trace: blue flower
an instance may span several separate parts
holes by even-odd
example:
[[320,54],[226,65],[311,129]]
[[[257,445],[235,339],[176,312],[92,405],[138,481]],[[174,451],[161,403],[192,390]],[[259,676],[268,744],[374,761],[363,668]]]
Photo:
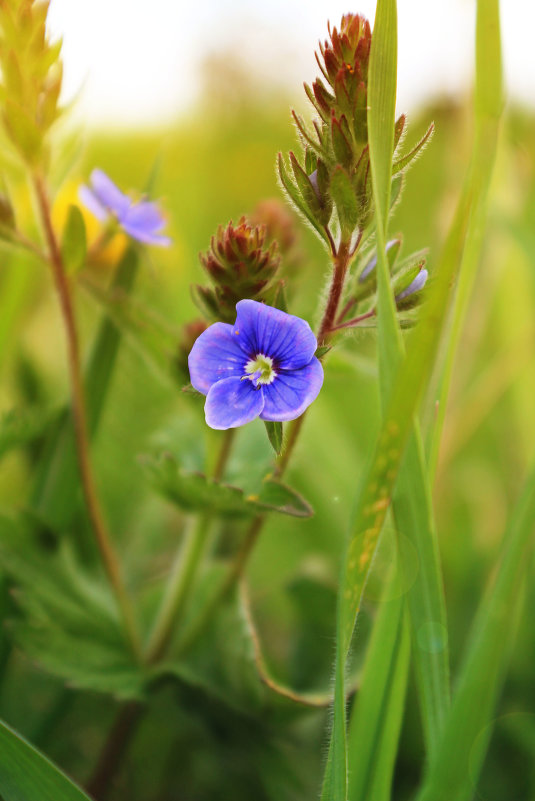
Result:
[[422,290],[426,283],[428,278],[428,273],[427,269],[421,269],[420,271],[408,286],[396,296],[395,300],[398,302]]
[[189,367],[192,386],[206,396],[205,413],[207,425],[215,429],[226,429],[241,426],[258,417],[267,421],[287,421],[299,417],[318,395],[323,382],[323,368],[315,355],[317,341],[308,323],[300,318],[252,300],[242,300],[236,304],[237,318],[234,326],[219,322],[212,325],[198,337],[189,355]]
[[155,203],[143,200],[136,202],[121,192],[118,188],[102,170],[94,169],[90,177],[90,187],[84,185],[80,187],[79,194],[81,202],[101,221],[105,222],[111,217],[115,218],[123,230],[133,238],[146,244],[168,246],[172,240],[160,233],[166,223],[163,216]]

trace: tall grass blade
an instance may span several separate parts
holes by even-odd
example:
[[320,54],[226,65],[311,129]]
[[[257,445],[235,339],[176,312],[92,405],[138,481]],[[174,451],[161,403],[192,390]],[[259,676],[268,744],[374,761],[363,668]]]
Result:
[[494,584],[482,602],[476,618],[451,708],[438,749],[430,765],[426,780],[416,801],[468,801],[474,794],[475,784],[483,761],[487,743],[484,737],[480,737],[490,720],[502,683],[515,629],[514,625],[515,611],[529,564],[529,551],[533,548],[535,536],[535,469],[526,484],[504,538],[503,555]]
[[[393,509],[402,561],[411,560],[414,546],[419,562],[419,571],[409,594],[409,605],[415,663],[425,738],[429,751],[436,742],[442,721],[449,704],[449,666],[445,607],[438,547],[429,484],[418,422],[415,417],[393,500]],[[397,371],[403,358],[404,348],[396,315],[395,301],[392,294],[386,248],[388,215],[390,199],[392,149],[394,145],[396,78],[396,30],[395,3],[389,3],[388,25],[374,29],[373,46],[383,55],[370,63],[369,116],[370,158],[376,210],[378,255],[378,327],[380,394],[384,410]],[[421,641],[429,633],[441,633],[440,647]]]
[[[405,598],[401,595],[393,600],[382,600],[367,653],[358,696],[355,700],[350,721],[348,739],[348,752],[350,760],[348,801],[388,801],[402,717],[408,673],[410,650],[410,640],[405,611]],[[386,594],[387,598],[394,588],[388,583]]]
[[474,186],[474,194],[478,201],[471,216],[467,246],[465,251],[448,333],[443,366],[437,390],[438,410],[431,429],[429,447],[431,473],[435,474],[454,364],[478,267],[485,231],[488,191],[496,153],[499,123],[503,106],[503,88],[499,7],[499,0],[478,0],[477,9],[476,32],[475,115],[476,134],[472,162],[472,178]]

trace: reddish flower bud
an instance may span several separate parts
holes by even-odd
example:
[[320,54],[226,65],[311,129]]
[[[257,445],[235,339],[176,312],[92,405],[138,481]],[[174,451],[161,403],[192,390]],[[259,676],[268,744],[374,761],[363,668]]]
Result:
[[264,300],[267,293],[272,286],[280,261],[277,242],[268,243],[265,225],[251,225],[243,216],[235,227],[231,221],[225,229],[220,226],[215,237],[212,237],[210,250],[199,257],[214,286],[214,290],[199,286],[194,293],[194,298],[203,312],[211,318],[230,322],[235,318],[235,304],[242,299]]

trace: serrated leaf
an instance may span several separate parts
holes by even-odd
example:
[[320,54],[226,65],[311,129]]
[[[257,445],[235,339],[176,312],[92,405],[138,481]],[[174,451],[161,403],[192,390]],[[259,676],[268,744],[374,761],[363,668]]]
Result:
[[273,421],[264,421],[265,426],[269,441],[278,456],[281,452],[283,440],[283,427],[281,422]]
[[184,471],[171,456],[165,455],[158,460],[149,457],[143,458],[143,463],[154,487],[166,498],[187,512],[204,511],[225,518],[250,518],[266,512],[274,512],[299,517],[310,517],[314,511],[302,496],[291,488],[273,479],[265,479],[256,493],[246,494],[237,487],[217,482],[200,473]]
[[359,219],[359,208],[353,187],[348,174],[342,167],[338,166],[332,171],[330,186],[332,198],[336,206],[343,240],[348,241],[356,229]]
[[68,274],[74,274],[84,266],[87,252],[87,241],[85,223],[81,212],[78,206],[71,204],[69,207],[67,219],[63,232],[61,247],[62,256],[65,268]]
[[16,732],[0,720],[0,792],[4,801],[90,801],[89,797],[79,788],[49,760]]
[[77,687],[108,693],[118,698],[128,699],[143,698],[146,674],[135,661],[120,624],[116,607],[108,588],[86,572],[66,545],[55,551],[44,551],[38,540],[19,524],[0,516],[0,562],[14,586],[13,591],[19,613],[9,624],[12,637],[21,649],[46,670]]

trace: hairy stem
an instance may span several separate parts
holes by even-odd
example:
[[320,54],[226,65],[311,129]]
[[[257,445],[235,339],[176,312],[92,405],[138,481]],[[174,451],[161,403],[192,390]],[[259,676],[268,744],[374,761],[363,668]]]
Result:
[[326,307],[324,313],[319,329],[317,337],[319,344],[323,344],[326,340],[329,331],[332,327],[336,318],[337,313],[344,286],[347,271],[351,257],[348,242],[341,242],[333,259],[333,274]]
[[140,646],[132,606],[122,579],[117,558],[115,554],[100,505],[91,464],[88,430],[87,415],[82,378],[79,342],[72,299],[60,249],[51,221],[50,206],[44,181],[37,173],[33,178],[33,183],[49,252],[49,261],[59,301],[66,334],[76,449],[82,487],[87,510],[104,567],[117,599],[122,615],[128,640],[135,654],[140,655]]

